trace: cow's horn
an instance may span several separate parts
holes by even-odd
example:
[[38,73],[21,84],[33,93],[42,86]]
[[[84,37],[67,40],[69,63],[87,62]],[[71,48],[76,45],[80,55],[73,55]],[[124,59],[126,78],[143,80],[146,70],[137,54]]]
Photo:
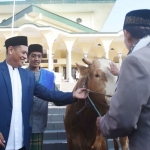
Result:
[[82,59],[82,60],[85,64],[90,65],[92,65],[92,60],[85,58]]

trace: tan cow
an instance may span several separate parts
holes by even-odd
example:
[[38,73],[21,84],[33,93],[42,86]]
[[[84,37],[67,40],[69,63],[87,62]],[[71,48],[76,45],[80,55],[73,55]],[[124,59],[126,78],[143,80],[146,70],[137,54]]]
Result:
[[[68,105],[66,109],[66,114],[64,119],[65,129],[66,129],[68,146],[69,150],[106,150],[106,145],[104,137],[101,135],[100,131],[97,131],[96,123],[96,119],[98,115],[94,109],[87,103],[87,100],[77,100],[77,102],[71,105]],[[83,86],[83,83],[89,89],[94,92],[90,92],[90,97],[98,110],[99,110],[100,114],[103,115],[108,111],[110,102],[110,97],[104,95],[113,95],[115,89],[116,77],[111,74],[107,68],[109,65],[111,61],[107,59],[100,59],[96,58],[92,60],[93,61],[83,58],[83,62],[88,65],[88,67],[82,66],[77,64],[80,74],[80,78],[77,83],[74,89],[74,90],[78,88]],[[128,150],[128,145],[127,138],[122,138],[121,143],[122,150]],[[114,142],[115,150],[119,149],[117,140],[114,140]]]

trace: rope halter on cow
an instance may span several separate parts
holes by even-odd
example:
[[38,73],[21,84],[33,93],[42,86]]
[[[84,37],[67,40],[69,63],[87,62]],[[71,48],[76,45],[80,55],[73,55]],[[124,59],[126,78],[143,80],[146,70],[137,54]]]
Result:
[[[99,116],[101,117],[102,115],[100,113],[91,99],[89,95],[88,94],[86,101],[85,99],[85,104],[83,108],[77,112],[75,113],[78,115],[87,107],[92,106],[92,107],[96,112],[98,115]],[[94,93],[102,95],[108,97],[112,97],[112,95],[108,95],[100,92],[93,91],[89,89],[88,91],[92,93]],[[85,87],[87,83],[88,79],[88,75],[87,78],[86,76],[82,85],[82,86],[79,87]],[[108,150],[108,142],[106,138],[105,137],[106,143],[106,149]]]
[[[90,106],[91,104],[92,106],[99,116],[101,116],[100,112],[98,111],[95,105],[89,96],[88,94],[87,98],[88,96],[88,102],[86,98],[85,103],[85,104],[83,108],[77,112],[76,113],[77,115],[81,114],[79,113],[82,112],[85,108]],[[89,89],[88,90],[90,93],[94,93],[102,95],[108,97],[112,97],[112,95],[108,95],[100,92],[93,91]],[[79,87],[85,87],[87,83],[88,79],[88,75],[87,78],[86,76],[82,85]]]
[[[91,93],[95,93],[106,96],[107,97],[112,97],[112,95],[108,95],[100,92],[93,91],[89,89],[90,94]],[[85,86],[88,80],[88,77],[89,76],[85,77],[84,82],[81,87],[84,87],[84,84]]]

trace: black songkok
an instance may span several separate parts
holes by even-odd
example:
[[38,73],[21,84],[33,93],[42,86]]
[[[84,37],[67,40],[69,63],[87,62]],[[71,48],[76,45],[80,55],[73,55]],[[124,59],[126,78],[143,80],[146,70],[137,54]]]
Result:
[[150,27],[150,10],[148,9],[142,9],[140,10],[134,10],[127,13],[125,19],[123,29],[128,26],[135,26],[146,27]]
[[28,56],[33,52],[39,52],[43,54],[43,47],[39,44],[31,44],[30,46],[29,44],[28,51]]
[[5,43],[6,49],[10,46],[17,46],[21,45],[28,46],[28,41],[26,36],[15,36],[17,37],[12,37],[6,40]]

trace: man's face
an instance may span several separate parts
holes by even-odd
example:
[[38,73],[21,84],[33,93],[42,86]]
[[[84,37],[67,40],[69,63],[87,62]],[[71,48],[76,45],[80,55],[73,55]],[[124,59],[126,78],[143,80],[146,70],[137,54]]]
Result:
[[34,68],[38,68],[41,62],[42,58],[42,53],[38,52],[33,52],[28,56],[29,66]]
[[8,51],[8,52],[10,55],[11,62],[13,62],[13,67],[20,67],[24,64],[26,59],[27,59],[28,47],[23,45],[19,45],[21,46],[9,46]]

